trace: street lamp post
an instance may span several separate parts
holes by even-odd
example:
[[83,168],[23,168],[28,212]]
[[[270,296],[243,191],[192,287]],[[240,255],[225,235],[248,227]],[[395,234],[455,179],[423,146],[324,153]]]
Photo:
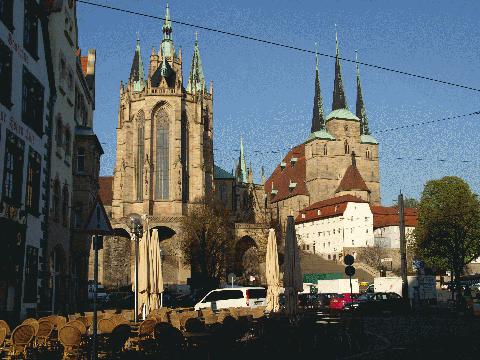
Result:
[[133,240],[135,243],[135,252],[134,283],[134,320],[136,324],[138,321],[138,263],[139,243],[139,239],[143,232],[143,227],[142,223],[141,216],[135,213],[133,213],[128,216],[128,220],[127,224],[130,229]]

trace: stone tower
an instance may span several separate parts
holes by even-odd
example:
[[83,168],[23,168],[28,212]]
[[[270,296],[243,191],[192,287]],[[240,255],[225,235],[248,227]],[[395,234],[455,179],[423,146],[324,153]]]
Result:
[[153,48],[150,57],[148,73],[145,73],[138,37],[128,83],[121,84],[117,134],[117,156],[114,172],[112,210],[112,219],[119,219],[133,212],[149,216],[181,216],[186,214],[190,205],[213,188],[213,86],[207,92],[197,38],[195,41],[194,50],[188,79],[185,84],[182,73],[182,51],[175,48],[168,4],[162,29],[163,35],[158,54]]
[[355,167],[359,172],[369,190],[368,201],[374,204],[380,204],[380,186],[378,152],[378,143],[374,137],[370,135],[363,98],[358,63],[357,64],[357,93],[356,116],[349,111],[343,84],[338,42],[338,36],[336,36],[336,47],[335,74],[332,107],[330,114],[324,117],[317,60],[315,83],[315,92],[311,132],[305,144],[306,170],[306,186],[312,203],[335,196],[342,179],[347,173],[347,169],[352,163],[352,153],[355,157]]

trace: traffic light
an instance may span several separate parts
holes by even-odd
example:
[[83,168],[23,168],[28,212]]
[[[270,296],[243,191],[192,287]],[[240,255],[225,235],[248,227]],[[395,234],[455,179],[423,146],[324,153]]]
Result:
[[355,268],[356,267],[352,266],[355,260],[353,256],[349,254],[347,254],[344,258],[344,262],[346,266],[345,269],[345,274],[350,277],[352,277],[355,273]]

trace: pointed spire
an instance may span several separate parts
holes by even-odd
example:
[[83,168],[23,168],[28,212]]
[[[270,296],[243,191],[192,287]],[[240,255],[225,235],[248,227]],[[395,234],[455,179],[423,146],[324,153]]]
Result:
[[356,57],[355,55],[356,65],[356,76],[357,90],[356,111],[356,115],[360,120],[360,135],[370,135],[368,124],[368,119],[363,99],[362,89],[361,85],[360,74],[357,51],[355,51]]
[[335,71],[334,88],[333,93],[332,110],[344,109],[348,109],[347,101],[345,95],[342,78],[341,69],[340,56],[338,40],[338,34],[335,23],[336,45]]
[[315,43],[316,47],[315,59],[316,63],[315,84],[315,90],[313,110],[311,130],[312,133],[321,130],[325,128],[325,123],[323,109],[323,102],[321,94],[320,82],[319,77],[318,59],[317,48],[317,43]]
[[237,177],[237,181],[241,183],[247,183],[247,170],[243,143],[243,139],[241,136],[240,143],[240,152],[238,164],[238,168],[237,173],[238,173]]
[[248,169],[248,183],[253,184],[253,169],[251,161]]
[[164,23],[162,27],[163,36],[161,44],[161,51],[162,57],[174,57],[174,50],[172,32],[172,24],[170,18],[170,12],[168,3],[167,2]]
[[130,74],[129,80],[133,85],[134,91],[142,91],[145,85],[145,75],[143,63],[141,55],[139,33],[137,32],[136,46]]
[[194,90],[200,92],[205,90],[205,79],[202,65],[198,43],[198,34],[196,31],[195,36],[195,42],[189,78],[186,90],[189,92],[193,92]]
[[264,167],[262,165],[261,170],[261,185],[263,186],[265,184],[266,180],[264,171]]

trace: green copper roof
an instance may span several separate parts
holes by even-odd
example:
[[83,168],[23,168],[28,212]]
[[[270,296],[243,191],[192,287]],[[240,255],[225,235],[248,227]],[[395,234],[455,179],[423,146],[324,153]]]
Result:
[[357,89],[356,112],[356,116],[360,119],[361,123],[360,128],[360,134],[370,135],[368,124],[368,119],[363,98],[360,76],[360,74],[357,53],[356,51],[356,75]]
[[378,144],[378,141],[371,135],[364,134],[360,136],[361,143],[366,144]]
[[225,170],[216,165],[214,165],[214,178],[217,179],[230,179],[234,180],[235,179],[234,175],[233,175]]
[[133,90],[137,92],[143,90],[145,86],[146,81],[145,80],[144,68],[142,59],[141,55],[140,44],[140,40],[137,34],[137,40],[135,52],[134,57],[132,64],[129,80],[133,83]]
[[335,140],[335,137],[325,130],[318,130],[320,131],[313,132],[310,134],[306,141],[307,142],[311,141],[315,139],[328,140]]
[[192,92],[194,88],[197,91],[203,91],[205,88],[205,79],[199,50],[198,43],[198,36],[196,33],[196,37],[190,72],[189,78],[186,90],[189,92]]
[[161,44],[161,53],[163,57],[168,56],[166,57],[170,57],[174,55],[173,39],[172,32],[172,26],[170,18],[170,12],[169,7],[167,2],[166,8],[165,17],[164,23],[162,27],[163,36]]
[[348,109],[348,106],[344,90],[341,68],[338,40],[338,34],[336,31],[336,49],[335,68],[335,72],[334,85],[332,105],[332,110],[344,109]]
[[361,120],[347,109],[343,108],[344,109],[338,109],[333,111],[327,116],[326,120],[327,122],[335,118],[335,119],[339,119],[355,121],[359,121]]

